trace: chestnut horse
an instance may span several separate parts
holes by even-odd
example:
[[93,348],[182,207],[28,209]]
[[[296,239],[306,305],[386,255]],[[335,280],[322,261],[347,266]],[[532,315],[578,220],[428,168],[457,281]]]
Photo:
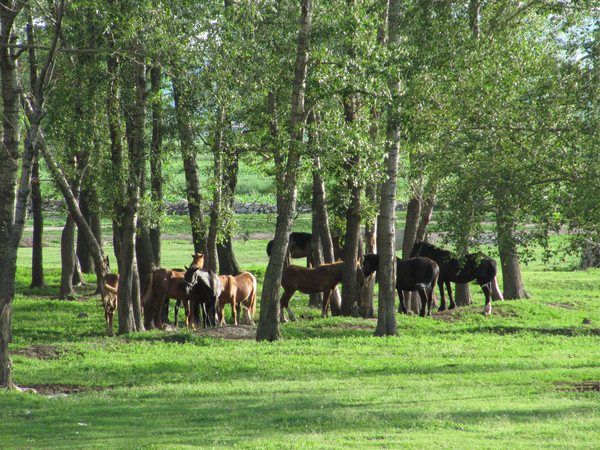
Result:
[[[190,326],[187,321],[189,306],[188,295],[186,289],[186,284],[184,278],[186,272],[160,268],[151,273],[147,276],[142,295],[141,302],[144,312],[144,324],[147,330],[153,327],[163,330],[162,313],[165,302],[171,298],[183,301],[186,309],[186,326]],[[192,254],[193,260],[190,266],[197,267],[202,267],[204,263],[204,254],[200,253]]]
[[[280,299],[280,322],[287,322],[284,312],[284,308],[287,309],[290,321],[296,321],[295,317],[289,306],[289,301],[295,292],[299,291],[305,294],[313,294],[323,292],[323,296],[322,317],[327,317],[328,308],[331,294],[337,285],[342,281],[343,275],[343,261],[339,261],[333,263],[323,264],[315,268],[305,268],[300,266],[292,265],[285,267],[282,272],[281,286],[284,290],[282,297]],[[358,261],[357,263],[357,280],[361,286],[365,279],[362,269]]]
[[[119,274],[108,273],[102,277],[100,284],[100,291],[103,307],[105,311],[106,330],[107,336],[114,336],[113,325],[113,321],[114,313],[118,305],[118,288]],[[104,260],[104,264],[107,270],[110,271],[108,256]]]
[[[425,257],[417,257],[404,260],[396,257],[396,287],[399,298],[399,313],[409,314],[404,299],[403,291],[418,291],[421,301],[420,317],[425,317],[427,308],[427,315],[430,315],[431,305],[433,299],[434,291],[439,275],[439,266],[432,260]],[[369,254],[364,256],[362,267],[365,277],[369,276],[379,268],[379,255],[375,254]]]
[[218,303],[217,312],[220,325],[225,325],[224,308],[226,304],[231,304],[233,321],[235,325],[238,325],[238,321],[241,316],[241,311],[242,303],[248,308],[251,321],[256,309],[257,281],[254,275],[249,272],[244,271],[235,276],[227,275],[219,275],[222,283],[222,291],[218,299]]
[[446,310],[446,305],[443,286],[445,283],[450,301],[449,309],[455,309],[456,305],[452,296],[452,292],[450,282],[459,283],[468,283],[474,280],[480,285],[484,293],[486,301],[483,313],[488,316],[491,312],[491,295],[492,289],[496,283],[497,267],[495,260],[481,252],[468,254],[461,258],[451,252],[424,241],[416,241],[411,252],[411,257],[418,256],[424,256],[432,259],[438,264],[440,271],[438,282],[441,300],[439,311]]
[[[307,267],[313,267],[312,256],[312,234],[304,232],[291,232],[289,238],[289,243],[290,257],[295,259],[307,257]],[[334,253],[334,257],[336,261],[341,260],[343,249],[340,244],[340,236],[332,236],[332,240]],[[270,258],[274,240],[270,240],[267,245],[267,254]]]

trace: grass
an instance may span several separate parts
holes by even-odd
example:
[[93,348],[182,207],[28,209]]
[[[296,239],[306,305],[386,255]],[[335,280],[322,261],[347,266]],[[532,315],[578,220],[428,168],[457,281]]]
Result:
[[[12,321],[13,380],[19,385],[37,387],[40,394],[0,391],[0,433],[3,448],[97,447],[101,448],[190,447],[293,448],[428,448],[597,448],[600,440],[600,392],[583,384],[600,381],[600,270],[573,271],[574,259],[533,262],[522,269],[530,299],[494,303],[492,316],[482,317],[483,295],[476,286],[471,287],[475,306],[427,317],[397,316],[399,337],[373,338],[375,320],[335,317],[321,320],[319,311],[306,307],[308,297],[296,294],[290,303],[300,320],[280,326],[284,339],[273,343],[216,338],[208,331],[150,331],[112,338],[104,337],[103,311],[91,285],[79,288],[82,297],[75,301],[57,301],[60,252],[55,245],[44,249],[49,287],[45,292],[28,290],[30,250],[21,248]],[[236,241],[235,247],[241,266],[257,273],[260,288],[266,265],[265,240]],[[191,244],[164,242],[165,266],[186,264]],[[225,331],[245,330],[230,326]]]

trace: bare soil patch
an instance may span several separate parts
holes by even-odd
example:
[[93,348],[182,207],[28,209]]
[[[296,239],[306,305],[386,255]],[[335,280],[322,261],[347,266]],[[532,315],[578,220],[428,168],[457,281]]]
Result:
[[547,305],[551,307],[560,308],[566,309],[573,310],[577,309],[577,307],[571,304],[567,303],[548,303]]
[[34,345],[30,347],[24,348],[15,349],[10,352],[14,355],[24,356],[37,359],[44,360],[48,360],[57,359],[61,356],[63,352],[59,351],[58,347],[50,345],[45,345],[42,344],[38,345]]
[[578,391],[583,392],[592,391],[596,391],[600,392],[600,381],[588,381],[586,382],[557,382],[553,384],[557,385],[562,387],[556,389],[559,391]]
[[26,391],[32,391],[41,395],[57,395],[62,394],[66,395],[87,392],[99,392],[108,389],[95,386],[69,385],[68,384],[56,384],[40,384],[28,386],[20,386],[20,388]]
[[256,326],[244,325],[232,325],[230,326],[225,326],[212,328],[198,329],[193,332],[194,335],[199,336],[206,336],[215,338],[219,338],[227,340],[254,340],[256,337]]

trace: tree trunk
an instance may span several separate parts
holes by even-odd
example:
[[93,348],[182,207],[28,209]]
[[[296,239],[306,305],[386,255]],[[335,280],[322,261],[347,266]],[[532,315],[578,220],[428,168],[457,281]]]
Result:
[[126,202],[121,208],[120,221],[122,225],[121,252],[119,259],[118,314],[119,329],[117,334],[124,334],[143,329],[139,291],[139,277],[135,257],[136,222],[139,207],[140,193],[140,187],[142,183],[142,172],[145,167],[145,128],[147,87],[146,67],[137,63],[132,70],[135,80],[134,97],[131,114],[126,115],[131,118],[127,128],[129,134],[128,139],[129,163],[127,173]]
[[12,341],[11,331],[12,327],[11,321],[12,303],[14,297],[17,251],[18,241],[15,247],[14,236],[19,233],[15,228],[15,188],[18,183],[18,162],[21,158],[20,149],[20,118],[19,89],[16,59],[8,45],[16,40],[17,36],[13,32],[14,22],[23,4],[15,5],[11,2],[2,0],[0,6],[0,79],[2,91],[2,122],[3,126],[2,143],[2,152],[0,152],[0,207],[0,388],[10,389],[14,387],[12,381],[12,365],[7,345]]
[[[94,273],[94,265],[93,260],[82,231],[78,230],[77,233],[77,238],[76,255],[83,273]],[[81,212],[87,222],[91,227],[91,206],[90,204],[92,200],[90,191],[84,187],[81,191],[79,204]]]
[[43,262],[43,235],[44,221],[42,207],[42,198],[40,186],[39,169],[39,162],[36,157],[32,170],[32,177],[31,194],[33,218],[33,234],[32,257],[32,281],[30,287],[45,287],[45,280]]
[[266,270],[261,298],[261,307],[256,338],[259,342],[263,340],[272,341],[280,339],[279,322],[279,294],[281,282],[281,275],[284,265],[288,242],[288,237],[291,230],[296,204],[298,174],[301,155],[300,148],[304,138],[305,108],[304,101],[306,85],[308,56],[312,29],[313,0],[302,0],[301,9],[300,31],[298,35],[298,44],[292,92],[289,148],[285,174],[284,183],[277,186],[277,203],[278,209],[277,222],[273,250]]
[[[224,166],[223,193],[223,204],[232,212],[234,207],[238,176],[239,162],[239,156],[237,150],[231,150],[226,148],[224,154],[226,158]],[[219,261],[220,273],[225,274],[236,275],[241,272],[241,269],[235,255],[233,247],[232,236],[228,235],[223,242],[217,245],[217,249]]]
[[503,295],[504,299],[515,299],[530,298],[525,288],[521,272],[515,236],[517,221],[515,220],[517,207],[510,205],[502,195],[499,195],[496,217],[498,236],[498,248],[501,265],[503,284]]
[[[419,221],[421,214],[421,206],[422,184],[420,184],[414,197],[408,201],[406,220],[402,245],[402,259],[409,259],[412,248],[416,240],[418,232]],[[419,313],[421,305],[421,301],[417,292],[404,291],[403,293],[407,307],[407,311],[411,311],[417,314]],[[399,305],[398,311],[401,311],[401,305]]]
[[[335,261],[333,245],[329,223],[326,199],[325,185],[321,173],[321,161],[319,157],[315,157],[314,161],[313,180],[313,236],[315,235],[314,228],[315,224],[318,231],[319,243],[323,253],[323,263],[330,263]],[[332,315],[341,315],[341,297],[337,287],[332,293],[330,297],[330,307]]]
[[[381,203],[378,221],[378,233],[377,246],[380,259],[378,272],[379,288],[378,319],[375,336],[398,336],[396,319],[395,298],[396,262],[394,248],[395,226],[395,211],[399,153],[400,125],[399,109],[400,105],[400,85],[399,74],[392,74],[388,82],[392,96],[387,112],[388,116],[386,136],[386,152],[388,156],[386,160],[386,165],[381,193]],[[392,50],[399,44],[399,36],[401,13],[400,0],[389,0],[389,45]]]
[[[360,199],[362,190],[362,186],[358,180],[357,168],[360,167],[360,155],[356,149],[356,153],[350,156],[346,165],[346,171],[348,178],[348,188],[350,192],[350,204],[346,212],[346,231],[343,254],[344,256],[342,289],[342,315],[347,316],[354,316],[358,315],[358,307],[361,291],[356,280],[356,262],[359,257],[360,229],[361,217],[361,203]],[[350,124],[354,122],[359,101],[356,96],[350,96],[343,101],[345,121]]]
[[[359,313],[362,318],[375,318],[374,289],[376,280],[375,276],[371,276],[367,280],[362,289],[361,302],[359,305]],[[366,223],[365,228],[365,254],[373,254],[377,253],[376,241],[377,235],[377,222],[374,220]],[[365,191],[366,199],[367,203],[372,204],[376,204],[376,188],[372,185],[368,185]]]
[[68,215],[65,225],[61,234],[61,277],[59,299],[66,300],[71,300],[75,298],[75,293],[73,287],[73,278],[75,263],[74,233],[75,231],[75,223],[72,217]]
[[219,231],[219,225],[222,221],[221,214],[222,203],[223,163],[222,141],[223,137],[223,129],[225,118],[225,111],[224,107],[220,106],[217,112],[214,140],[213,145],[214,169],[214,191],[211,209],[209,229],[207,243],[207,256],[206,260],[208,269],[218,273],[218,263],[217,246]]
[[193,138],[192,126],[189,107],[183,99],[185,92],[182,91],[180,79],[174,77],[172,81],[175,112],[177,122],[186,182],[186,191],[190,218],[193,243],[195,252],[207,253],[207,234],[202,207],[202,198],[200,188],[199,175],[196,157],[196,150]]
[[161,263],[161,224],[163,213],[163,198],[162,153],[163,129],[163,100],[161,96],[162,78],[162,73],[160,65],[156,64],[151,68],[150,75],[152,96],[152,137],[150,147],[150,175],[152,210],[154,212],[150,221],[150,241],[152,246],[154,259],[153,262],[156,267],[160,267]]
[[[148,208],[142,209],[137,217],[137,230],[135,242],[135,250],[138,272],[139,277],[143,280],[158,267],[154,262],[156,259],[150,236],[150,221],[149,217],[150,213]],[[145,167],[140,172],[141,179],[140,188],[140,196],[144,195],[147,186]]]

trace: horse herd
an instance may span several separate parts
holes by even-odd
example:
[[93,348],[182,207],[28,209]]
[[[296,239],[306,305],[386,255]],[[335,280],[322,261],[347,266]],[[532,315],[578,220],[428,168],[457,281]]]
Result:
[[[158,269],[147,276],[141,298],[145,327],[163,329],[163,315],[168,299],[178,300],[175,307],[175,326],[179,307],[182,302],[185,310],[185,323],[187,327],[199,325],[201,315],[203,327],[225,324],[224,305],[231,304],[233,322],[251,324],[256,310],[257,280],[251,272],[242,272],[235,276],[227,275],[217,275],[211,271],[203,269],[204,257],[203,253],[194,253],[191,265],[184,270]],[[439,288],[441,300],[439,310],[446,310],[444,284],[448,293],[450,310],[456,307],[450,283],[467,283],[474,281],[481,286],[486,300],[484,310],[485,316],[491,313],[491,300],[493,290],[501,298],[496,278],[497,268],[495,260],[481,252],[468,254],[461,258],[451,252],[424,241],[416,241],[408,260],[396,259],[396,288],[399,298],[399,313],[408,313],[404,291],[417,291],[421,300],[420,316],[430,315],[436,283]],[[283,311],[287,310],[290,320],[294,321],[295,317],[289,306],[289,301],[296,291],[308,294],[323,293],[322,317],[327,317],[331,293],[342,280],[343,268],[342,260],[312,268],[310,233],[291,233],[289,249],[291,258],[307,257],[307,267],[288,265],[282,270],[281,285],[283,292],[280,301],[280,322],[287,322]],[[112,321],[117,304],[118,274],[107,274],[100,285],[108,335],[113,336]],[[357,281],[361,286],[379,267],[379,255],[367,254],[357,264]],[[269,255],[274,241],[270,241],[266,247]],[[338,241],[336,259],[342,258]]]

